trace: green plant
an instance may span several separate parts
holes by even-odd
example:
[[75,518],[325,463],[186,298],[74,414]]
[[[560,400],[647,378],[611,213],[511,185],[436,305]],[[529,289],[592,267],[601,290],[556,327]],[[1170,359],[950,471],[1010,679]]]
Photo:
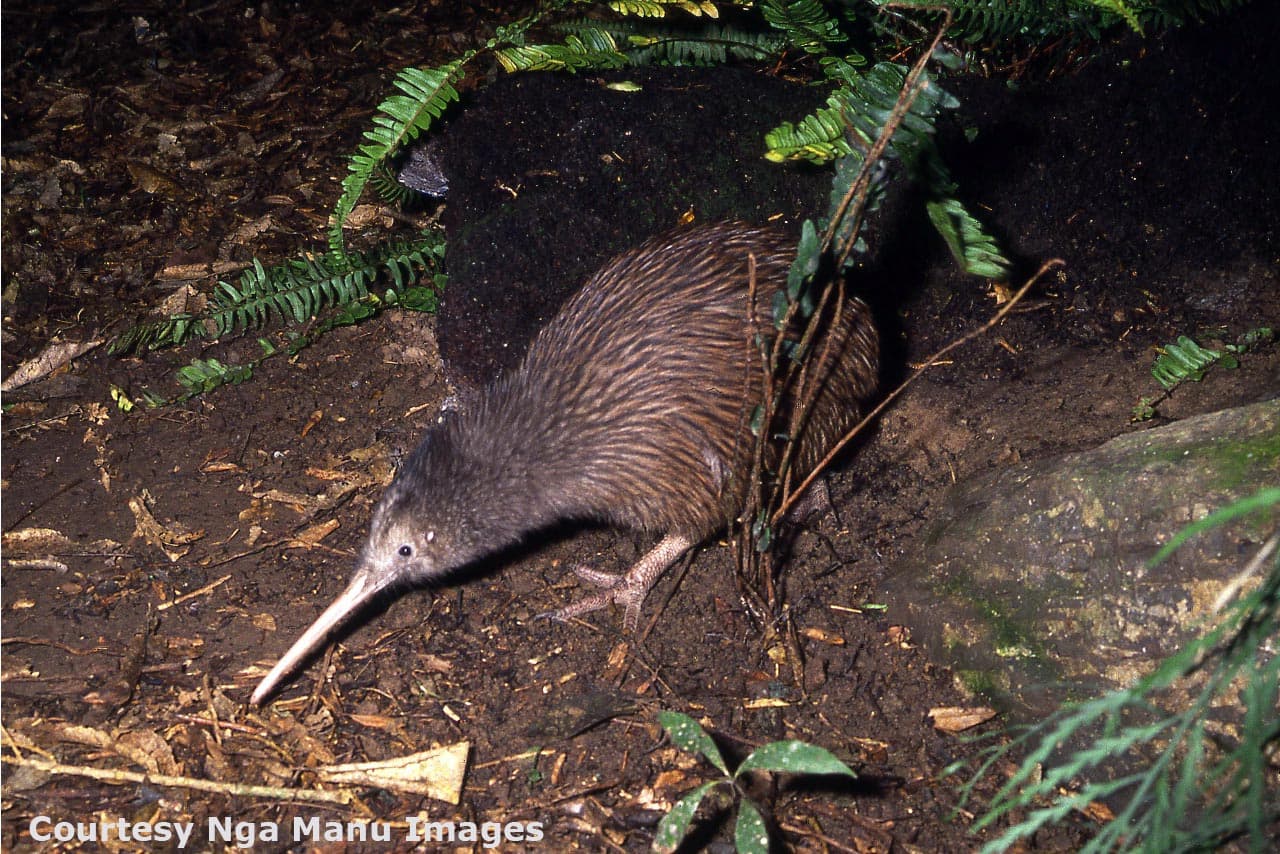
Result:
[[[445,277],[440,271],[445,245],[438,232],[421,235],[416,241],[395,240],[373,251],[343,255],[310,255],[268,268],[257,260],[241,274],[236,284],[219,280],[206,308],[197,314],[180,314],[138,324],[112,339],[108,351],[118,355],[146,352],[212,336],[221,338],[234,336],[261,327],[273,317],[295,327],[317,318],[304,333],[286,332],[283,349],[260,337],[263,354],[245,365],[226,366],[216,359],[197,358],[176,372],[176,379],[186,392],[170,399],[144,390],[139,396],[150,408],[180,402],[227,384],[237,384],[250,378],[256,366],[280,352],[294,355],[332,329],[371,317],[390,304],[413,310],[434,311]],[[123,412],[133,409],[130,399],[113,390],[112,397]],[[416,284],[426,277],[431,285]]]
[[1180,336],[1177,340],[1158,349],[1158,355],[1152,367],[1152,374],[1165,391],[1155,397],[1142,397],[1133,409],[1132,421],[1146,420],[1155,416],[1157,405],[1170,397],[1173,391],[1186,382],[1198,382],[1215,366],[1229,370],[1239,367],[1238,357],[1260,346],[1272,343],[1275,339],[1274,331],[1268,327],[1259,327],[1242,334],[1235,343],[1227,343],[1217,350],[1206,349],[1188,336]]
[[1138,33],[1145,33],[1147,28],[1166,28],[1228,11],[1241,5],[1246,0],[1003,0],[997,3],[985,0],[900,0],[874,0],[878,5],[925,9],[946,6],[956,21],[954,36],[975,43],[1018,39],[1033,43],[1059,37],[1098,39],[1107,31],[1119,26],[1125,26]]
[[760,810],[742,791],[742,778],[753,771],[779,772],[809,775],[838,775],[855,780],[856,775],[849,767],[824,748],[794,740],[771,742],[756,749],[742,761],[732,773],[712,738],[693,718],[677,712],[659,712],[659,721],[675,745],[686,752],[702,755],[722,773],[721,777],[702,784],[683,797],[659,823],[653,845],[655,852],[674,852],[688,833],[698,808],[713,788],[724,787],[730,790],[738,806],[734,835],[736,849],[740,852],[768,852],[769,844],[767,826]]
[[[1280,758],[1280,658],[1273,645],[1280,632],[1280,533],[1273,533],[1226,589],[1225,600],[1245,589],[1247,580],[1263,572],[1260,584],[1219,612],[1209,628],[1132,687],[1063,708],[1006,744],[993,748],[965,788],[967,798],[976,782],[1014,751],[1025,751],[1025,757],[972,829],[981,830],[1005,816],[1025,815],[983,848],[983,852],[1003,852],[1038,830],[1098,801],[1111,800],[1120,807],[1083,850],[1087,852],[1129,851],[1164,852],[1210,850],[1230,840],[1243,840],[1251,852],[1269,851],[1280,809],[1273,773]],[[1185,540],[1236,517],[1280,508],[1280,488],[1269,488],[1233,504],[1184,529],[1149,561],[1150,568],[1167,558]],[[1155,759],[1144,769],[1113,779],[1077,782],[1107,762],[1145,748],[1155,752]],[[1243,710],[1238,736],[1227,736],[1213,720],[1229,707]],[[1162,709],[1157,701],[1164,692],[1181,685],[1191,700],[1172,710]],[[1083,746],[1055,759],[1063,744],[1095,731]]]
[[[766,137],[766,157],[777,162],[799,159],[821,162],[853,157],[849,174],[857,172],[864,151],[891,113],[906,68],[890,62],[876,64],[864,73],[857,70],[867,62],[859,53],[832,53],[849,38],[845,30],[857,27],[864,11],[842,6],[838,17],[817,0],[767,0],[759,5],[759,18],[768,26],[764,31],[710,21],[714,3],[610,3],[612,11],[643,17],[640,22],[585,19],[548,24],[548,28],[566,34],[562,44],[531,43],[525,38],[532,27],[569,4],[563,0],[552,0],[524,19],[502,28],[480,48],[435,69],[404,69],[393,83],[398,92],[379,105],[357,153],[351,157],[330,228],[330,251],[336,254],[344,251],[344,222],[369,182],[395,193],[376,177],[403,146],[419,138],[457,97],[455,86],[467,65],[488,52],[507,72],[556,70],[605,69],[660,62],[708,64],[734,58],[765,59],[794,48],[819,60],[832,91],[826,107],[794,124],[785,123]],[[934,83],[925,86],[889,152],[903,161],[912,177],[924,181],[929,190],[931,219],[966,270],[977,275],[1001,276],[1008,264],[977,219],[965,210],[932,139],[939,107],[955,107],[957,102]],[[696,17],[697,26],[659,26],[650,19],[665,18],[668,9],[680,9]]]

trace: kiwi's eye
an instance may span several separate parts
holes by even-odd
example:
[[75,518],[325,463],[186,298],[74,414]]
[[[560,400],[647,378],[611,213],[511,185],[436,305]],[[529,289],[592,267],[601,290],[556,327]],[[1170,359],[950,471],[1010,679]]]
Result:
[[404,558],[410,558],[413,554],[413,547],[409,544],[404,544],[399,547],[398,552],[399,555]]

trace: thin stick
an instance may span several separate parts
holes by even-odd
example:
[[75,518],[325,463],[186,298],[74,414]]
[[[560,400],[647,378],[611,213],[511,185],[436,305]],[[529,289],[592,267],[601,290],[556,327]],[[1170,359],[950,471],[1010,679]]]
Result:
[[228,783],[171,775],[138,773],[119,769],[102,769],[84,766],[76,766],[32,758],[0,756],[4,763],[32,768],[46,773],[76,776],[117,784],[132,783],[189,789],[241,797],[256,797],[291,802],[309,802],[351,804],[355,799],[351,792]]
[[229,575],[225,575],[217,580],[198,589],[189,592],[167,602],[160,603],[157,607],[157,611],[163,611],[175,606],[180,605],[192,599],[209,593],[229,580],[233,576]]

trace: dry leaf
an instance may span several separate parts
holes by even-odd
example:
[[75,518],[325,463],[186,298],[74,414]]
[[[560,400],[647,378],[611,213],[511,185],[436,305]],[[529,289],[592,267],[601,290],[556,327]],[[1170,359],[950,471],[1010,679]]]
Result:
[[810,639],[835,646],[841,646],[845,645],[846,641],[844,637],[820,628],[810,627],[801,630],[801,634]]
[[1099,823],[1107,823],[1113,821],[1115,817],[1114,813],[1106,804],[1092,800],[1081,812],[1091,819]]
[[223,276],[237,273],[245,268],[243,263],[228,261],[216,261],[199,263],[168,265],[156,275],[157,280],[182,281],[201,279],[212,276]]
[[964,731],[987,721],[995,717],[998,712],[988,707],[935,707],[929,711],[929,717],[933,719],[934,727],[940,731],[950,733],[956,733]]
[[20,554],[36,554],[47,555],[71,550],[73,546],[71,540],[59,531],[47,528],[26,528],[4,533],[1,542],[6,553],[17,551]]
[[370,728],[385,730],[390,730],[398,726],[398,722],[394,719],[388,716],[371,714],[352,714],[351,719],[357,723]]
[[48,345],[37,356],[21,365],[0,384],[0,391],[9,392],[47,376],[83,354],[92,350],[102,344],[102,339],[93,339],[88,341],[78,342],[63,342],[55,340]]
[[166,527],[158,522],[147,507],[143,497],[139,496],[129,500],[128,505],[135,518],[135,537],[140,537],[163,552],[171,562],[178,562],[190,549],[182,548],[171,548],[171,546],[182,546],[204,537],[204,531],[189,532],[182,526],[176,523]]
[[290,542],[290,547],[309,548],[317,544],[339,527],[340,523],[336,518],[329,521],[310,526],[295,536]]
[[317,409],[312,412],[300,433],[300,438],[305,438],[309,432],[323,420],[323,410]]
[[332,508],[357,487],[350,480],[343,482],[335,483],[331,490],[314,496],[275,489],[252,493],[255,498],[287,504],[300,513],[315,513]]
[[470,746],[469,742],[463,742],[407,756],[381,761],[325,766],[316,769],[317,776],[323,781],[336,784],[368,786],[427,796],[453,804],[459,802]]

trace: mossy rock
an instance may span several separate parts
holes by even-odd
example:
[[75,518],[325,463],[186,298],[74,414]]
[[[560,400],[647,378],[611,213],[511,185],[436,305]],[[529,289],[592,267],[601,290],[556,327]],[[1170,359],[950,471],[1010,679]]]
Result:
[[1008,709],[1044,713],[1063,702],[1130,685],[1192,636],[1224,584],[1240,570],[1280,522],[1275,506],[1203,532],[1153,568],[1147,561],[1184,526],[1265,487],[1280,484],[1280,398],[1200,416],[1118,437],[1091,451],[1011,467],[957,485],[920,551],[890,577],[880,594],[893,613],[931,653],[956,671],[958,684]]

